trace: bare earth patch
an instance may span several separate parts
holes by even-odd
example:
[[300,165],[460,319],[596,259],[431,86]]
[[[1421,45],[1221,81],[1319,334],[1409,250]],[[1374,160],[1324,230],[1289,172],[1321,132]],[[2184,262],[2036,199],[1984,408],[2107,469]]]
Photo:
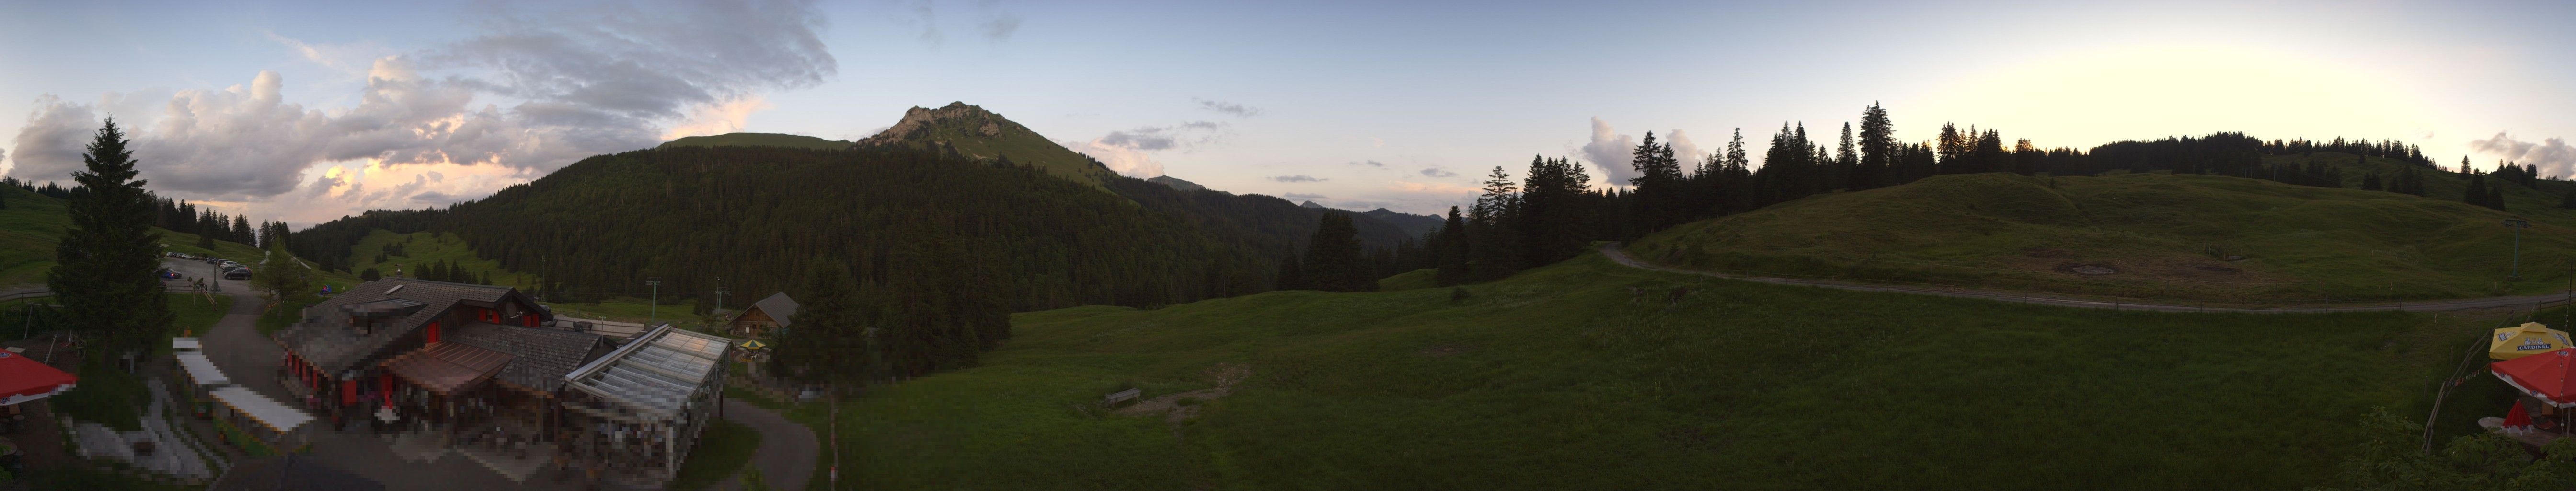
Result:
[[1166,422],[1175,425],[1174,431],[1178,431],[1179,424],[1197,415],[1201,407],[1198,403],[1215,400],[1229,395],[1233,386],[1247,378],[1250,372],[1248,365],[1233,363],[1219,363],[1205,372],[1214,382],[1216,386],[1211,388],[1165,395],[1141,401],[1115,411],[1116,414],[1130,416],[1163,415]]

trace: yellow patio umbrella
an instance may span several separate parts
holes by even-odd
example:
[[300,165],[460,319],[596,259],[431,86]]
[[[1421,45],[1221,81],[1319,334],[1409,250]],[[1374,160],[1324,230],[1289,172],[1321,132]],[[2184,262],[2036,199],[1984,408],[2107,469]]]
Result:
[[2572,347],[2567,332],[2548,328],[2544,325],[2536,322],[2528,322],[2519,326],[2496,329],[2490,339],[2490,358],[2498,360],[2507,360]]
[[[737,345],[747,350],[757,350],[765,348],[769,345],[767,344],[755,339],[753,340],[747,340]],[[2561,339],[2565,339],[2563,333],[2561,333]]]

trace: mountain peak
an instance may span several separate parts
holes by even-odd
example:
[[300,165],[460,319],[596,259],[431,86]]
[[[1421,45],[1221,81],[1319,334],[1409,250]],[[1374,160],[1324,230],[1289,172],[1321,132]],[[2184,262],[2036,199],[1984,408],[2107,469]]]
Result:
[[928,134],[935,126],[944,126],[960,130],[968,137],[998,138],[1003,136],[1006,130],[1030,131],[1023,127],[981,107],[960,102],[953,102],[948,105],[935,109],[914,106],[907,110],[900,121],[886,130],[862,139],[858,143],[862,145],[905,142]]
[[883,131],[857,141],[853,146],[868,147],[887,145],[929,149],[952,148],[967,157],[985,160],[997,160],[1006,157],[1015,164],[1041,169],[1060,177],[1099,186],[1115,177],[1115,173],[1089,157],[1065,148],[1028,128],[978,106],[953,102],[938,108],[914,107],[906,110],[900,121]]
[[1299,206],[1306,208],[1326,208],[1326,207],[1315,202],[1310,200],[1304,202]]

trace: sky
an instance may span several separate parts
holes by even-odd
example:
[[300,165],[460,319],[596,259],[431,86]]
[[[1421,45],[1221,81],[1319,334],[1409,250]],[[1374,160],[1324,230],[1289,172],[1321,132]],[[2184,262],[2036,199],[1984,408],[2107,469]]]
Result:
[[2415,144],[2444,165],[2526,163],[2556,177],[2576,174],[2576,31],[2576,5],[2565,2],[1573,2],[1125,2],[716,0],[615,2],[135,2],[107,1],[0,4],[0,175],[66,183],[93,131],[111,115],[135,139],[142,175],[159,194],[301,227],[369,209],[430,208],[478,198],[593,155],[639,149],[682,136],[750,130],[856,140],[893,124],[909,107],[965,102],[996,112],[1131,176],[1170,175],[1229,192],[1266,194],[1343,208],[1433,214],[1467,201],[1495,166],[1517,174],[1534,157],[1566,156],[1592,165],[1599,186],[1625,185],[1628,149],[1650,132],[1690,161],[1721,150],[1737,130],[1758,150],[1784,123],[1831,136],[1873,102],[1888,108],[1900,141],[1928,141],[1943,122],[1990,128],[2040,146],[2085,148],[2112,141],[2236,131],[2267,139],[2393,138]]

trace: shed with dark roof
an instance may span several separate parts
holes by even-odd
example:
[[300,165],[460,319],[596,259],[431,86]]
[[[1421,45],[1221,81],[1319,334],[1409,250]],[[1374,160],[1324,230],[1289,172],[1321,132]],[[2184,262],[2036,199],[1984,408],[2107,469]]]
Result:
[[757,301],[729,324],[729,330],[733,335],[749,337],[761,337],[778,328],[789,327],[799,305],[783,291]]

